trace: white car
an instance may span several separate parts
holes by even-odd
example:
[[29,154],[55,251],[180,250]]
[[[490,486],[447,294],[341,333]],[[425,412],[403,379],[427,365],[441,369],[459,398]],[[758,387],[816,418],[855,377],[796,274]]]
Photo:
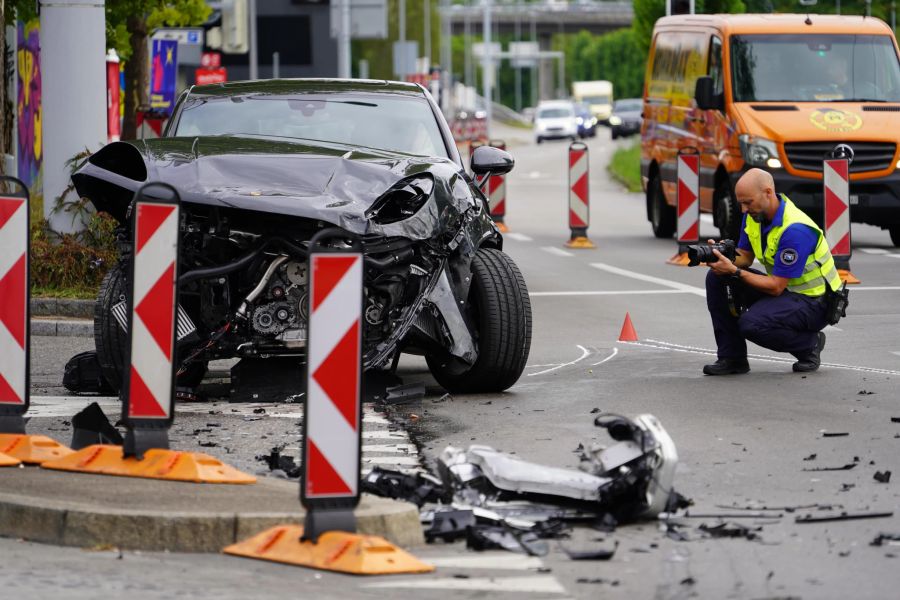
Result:
[[536,109],[534,121],[534,131],[537,144],[547,139],[556,139],[567,138],[575,142],[578,132],[575,108],[572,102],[556,101],[541,103]]

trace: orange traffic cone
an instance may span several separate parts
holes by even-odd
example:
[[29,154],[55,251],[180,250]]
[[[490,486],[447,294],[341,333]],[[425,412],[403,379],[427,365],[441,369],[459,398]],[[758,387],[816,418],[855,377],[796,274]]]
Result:
[[635,330],[628,312],[627,311],[618,341],[627,342],[635,342],[639,340]]

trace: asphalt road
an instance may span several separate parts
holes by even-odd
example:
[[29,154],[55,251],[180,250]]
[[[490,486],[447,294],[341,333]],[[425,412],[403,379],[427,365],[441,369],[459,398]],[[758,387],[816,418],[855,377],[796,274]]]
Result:
[[[714,379],[701,375],[701,365],[714,360],[715,347],[703,296],[704,269],[666,266],[676,243],[653,238],[645,217],[643,195],[627,193],[608,178],[604,168],[614,148],[631,140],[610,141],[606,129],[588,143],[591,154],[591,228],[596,250],[567,250],[566,142],[533,145],[527,132],[503,129],[493,135],[505,138],[518,163],[508,180],[506,250],[522,269],[532,296],[534,335],[528,366],[520,382],[504,394],[445,398],[420,358],[403,357],[399,371],[406,381],[425,381],[428,392],[422,401],[390,410],[392,423],[420,445],[426,465],[447,445],[487,444],[546,465],[576,467],[575,446],[608,439],[593,424],[593,408],[629,415],[656,414],[676,442],[680,458],[675,487],[694,502],[693,513],[741,514],[739,507],[790,507],[771,519],[727,518],[757,528],[757,540],[704,538],[697,526],[719,522],[713,517],[687,519],[689,542],[668,539],[655,522],[621,527],[602,542],[620,544],[610,562],[572,562],[557,547],[541,560],[515,555],[475,555],[460,545],[430,546],[419,553],[450,565],[434,576],[356,579],[216,556],[166,555],[90,553],[1,540],[0,584],[32,598],[65,583],[68,597],[87,597],[91,589],[128,590],[136,597],[245,597],[247,593],[278,594],[301,588],[325,597],[364,598],[377,594],[391,597],[658,598],[888,598],[896,595],[899,547],[869,545],[879,533],[900,533],[900,513],[890,518],[814,524],[794,523],[797,514],[830,512],[797,506],[831,506],[833,512],[898,511],[898,482],[877,483],[874,471],[897,470],[900,432],[898,397],[900,377],[900,252],[878,228],[854,225],[852,271],[864,282],[852,290],[849,316],[830,329],[821,370],[808,376],[791,372],[792,357],[751,346],[750,374]],[[224,404],[202,404],[178,416],[173,444],[215,443],[203,449],[254,473],[262,468],[255,455],[281,443],[295,448],[300,430],[288,406],[258,414]],[[61,366],[72,353],[90,346],[90,340],[35,338],[33,362],[35,394],[60,395]],[[32,420],[32,432],[53,431],[64,438],[67,420],[48,407]],[[627,311],[640,341],[626,344],[617,340]],[[576,542],[593,544],[598,532],[578,531]],[[701,238],[717,234],[709,219],[702,220]],[[841,471],[804,471],[850,463],[856,467]],[[38,558],[55,574],[36,576]],[[848,432],[844,437],[824,437],[825,432]],[[374,454],[373,463],[393,456]],[[412,448],[407,463],[419,459]],[[52,398],[47,405],[70,402]]]

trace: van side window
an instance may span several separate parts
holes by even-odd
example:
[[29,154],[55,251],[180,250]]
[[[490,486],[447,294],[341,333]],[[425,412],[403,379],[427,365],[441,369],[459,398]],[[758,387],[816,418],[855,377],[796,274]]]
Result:
[[713,79],[714,85],[714,94],[721,95],[724,91],[724,80],[722,68],[722,42],[717,36],[712,36],[710,44],[708,74]]

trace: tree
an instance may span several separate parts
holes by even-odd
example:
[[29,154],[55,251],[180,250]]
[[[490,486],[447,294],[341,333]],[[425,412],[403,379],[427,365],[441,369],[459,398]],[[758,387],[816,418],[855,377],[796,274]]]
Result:
[[182,27],[199,25],[207,19],[212,9],[203,0],[106,0],[107,45],[116,49],[120,57],[124,60],[125,90],[122,139],[134,139],[137,133],[136,116],[138,108],[148,104],[149,71],[148,66],[148,37],[154,29],[164,26]]

